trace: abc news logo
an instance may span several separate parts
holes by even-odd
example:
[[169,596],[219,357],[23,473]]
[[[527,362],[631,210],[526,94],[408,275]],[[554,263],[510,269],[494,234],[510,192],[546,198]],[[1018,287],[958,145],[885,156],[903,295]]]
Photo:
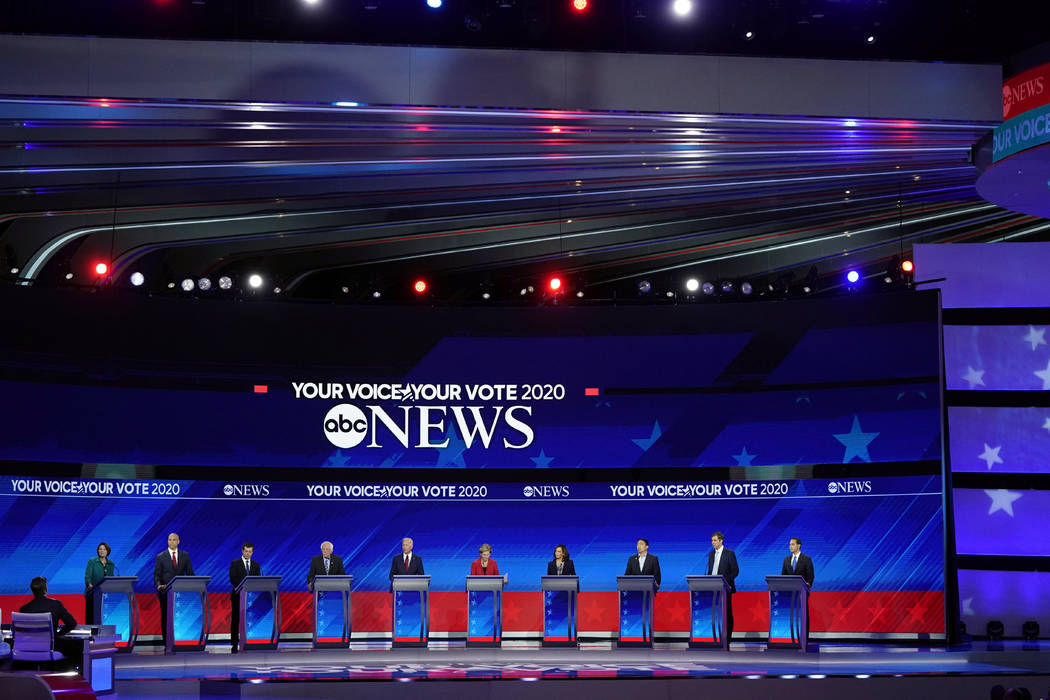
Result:
[[830,482],[827,486],[828,492],[833,495],[872,493],[871,481],[837,481]]
[[547,498],[568,497],[570,494],[568,485],[560,485],[556,486],[548,485],[541,485],[537,486],[531,485],[526,485],[523,489],[523,495],[528,498],[536,497]]
[[345,449],[354,447],[361,443],[367,435],[369,422],[364,412],[353,404],[340,404],[329,410],[324,419],[324,429],[327,439],[337,447]]
[[223,492],[225,496],[265,497],[270,495],[270,489],[269,485],[250,484],[226,484],[223,488]]
[[[323,428],[325,436],[334,446],[343,449],[355,448],[371,435],[367,448],[382,448],[384,442],[391,440],[406,448],[447,448],[451,439],[449,432],[455,432],[468,450],[476,443],[488,450],[493,443],[501,444],[504,449],[524,449],[531,445],[535,436],[533,429],[525,420],[532,414],[532,407],[523,405],[483,407],[473,406],[399,406],[400,414],[395,410],[393,416],[380,406],[367,405],[368,413],[352,404],[342,403],[331,408],[324,417]],[[509,431],[512,435],[496,437],[501,428]],[[519,435],[517,443],[513,439],[513,432]]]

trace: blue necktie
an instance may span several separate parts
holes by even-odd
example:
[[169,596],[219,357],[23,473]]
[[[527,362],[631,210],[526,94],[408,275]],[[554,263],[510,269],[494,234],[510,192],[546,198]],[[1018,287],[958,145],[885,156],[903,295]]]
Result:
[[792,563],[792,571],[796,571],[797,560],[797,556],[796,554],[793,558]]

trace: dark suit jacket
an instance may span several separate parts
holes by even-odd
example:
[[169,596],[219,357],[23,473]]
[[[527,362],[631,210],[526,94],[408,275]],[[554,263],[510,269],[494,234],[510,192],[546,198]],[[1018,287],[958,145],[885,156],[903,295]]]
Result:
[[[61,601],[44,596],[40,596],[23,605],[18,612],[25,613],[51,613],[53,625],[56,631],[56,635],[61,636],[66,634],[77,626],[77,622],[73,615],[65,608]],[[64,625],[59,630],[59,620]]]
[[[719,562],[719,570],[713,575],[721,575],[726,579],[730,593],[736,593],[735,583],[735,579],[739,574],[739,569],[735,555],[733,551],[723,546],[723,550]],[[705,573],[710,573],[714,562],[715,552],[713,549],[709,551],[707,567]]]
[[[229,578],[235,592],[237,587],[247,576],[242,558],[239,557],[230,563],[229,574]],[[257,576],[261,575],[261,569],[260,564],[253,558],[250,562],[250,575]]]
[[158,554],[155,560],[154,577],[154,584],[155,588],[162,584],[166,585],[170,580],[176,576],[189,575],[195,575],[189,553],[178,548],[176,557],[178,564],[177,570],[173,567],[169,550],[165,549],[162,553]]
[[654,555],[647,553],[644,569],[640,569],[639,564],[639,556],[635,555],[629,558],[624,575],[652,575],[655,579],[656,586],[659,587],[661,582],[661,576],[658,558]]
[[[577,575],[574,566],[572,559],[566,559],[564,562],[562,575]],[[552,576],[557,575],[557,565],[556,560],[551,560],[548,564],[547,571],[547,575]]]
[[[326,575],[322,554],[314,556],[311,560],[310,568],[307,577],[308,585],[312,585],[314,577],[320,575]],[[345,575],[343,563],[339,556],[332,554],[330,557],[331,561],[329,570],[327,575]]]
[[792,571],[791,566],[792,555],[787,556],[784,561],[782,567],[781,575],[801,575],[809,586],[813,586],[814,576],[814,570],[812,561],[810,557],[800,551],[797,564],[795,571]]
[[391,581],[395,575],[424,575],[424,570],[422,560],[417,554],[413,552],[406,571],[404,561],[404,554],[400,553],[394,556],[392,562],[389,575]]

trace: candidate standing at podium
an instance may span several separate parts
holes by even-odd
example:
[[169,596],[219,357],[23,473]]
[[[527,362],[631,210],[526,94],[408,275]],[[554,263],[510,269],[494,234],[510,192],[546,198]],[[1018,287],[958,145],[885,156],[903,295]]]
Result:
[[573,576],[577,575],[572,561],[569,556],[566,546],[559,544],[554,548],[554,557],[552,561],[548,562],[547,571],[547,576]]
[[624,575],[653,575],[657,589],[660,585],[661,579],[659,562],[657,557],[648,553],[649,547],[649,541],[643,538],[637,540],[636,546],[637,554],[629,558]]
[[801,539],[794,537],[789,540],[789,549],[790,553],[784,560],[782,567],[781,575],[797,575],[802,577],[808,586],[812,587],[814,579],[814,570],[811,558],[807,555],[801,552]]
[[499,575],[498,565],[495,560],[490,558],[492,550],[491,544],[483,543],[479,549],[479,558],[472,562],[470,576],[483,575]]
[[313,591],[313,581],[316,575],[346,575],[341,558],[333,554],[334,547],[331,542],[326,541],[321,544],[321,555],[316,555],[312,558],[307,578],[308,582],[308,590]]
[[726,639],[731,641],[734,624],[732,608],[732,594],[736,592],[735,579],[739,574],[739,569],[735,553],[724,546],[724,534],[717,530],[711,537],[712,550],[708,553],[708,562],[707,575],[720,575],[724,577],[727,583],[729,594],[726,599],[727,626]]
[[402,553],[394,556],[392,561],[389,578],[392,582],[394,575],[424,575],[424,570],[422,561],[419,556],[413,553],[413,539],[406,537],[402,541]]
[[261,576],[261,565],[252,559],[254,545],[250,542],[246,542],[242,545],[241,556],[231,562],[229,570],[229,577],[233,590],[230,597],[231,601],[231,652],[238,653],[239,631],[239,616],[240,612],[239,597],[236,589],[247,576]]
[[161,610],[161,630],[162,638],[166,643],[167,625],[167,608],[166,604],[167,584],[177,576],[195,576],[189,553],[179,549],[180,539],[178,534],[173,532],[168,535],[168,548],[155,558],[154,577],[154,582]]
[[105,542],[100,542],[96,549],[97,556],[88,560],[85,572],[85,625],[95,624],[94,615],[94,587],[98,585],[104,577],[113,576],[115,569],[114,562],[108,558],[112,548]]

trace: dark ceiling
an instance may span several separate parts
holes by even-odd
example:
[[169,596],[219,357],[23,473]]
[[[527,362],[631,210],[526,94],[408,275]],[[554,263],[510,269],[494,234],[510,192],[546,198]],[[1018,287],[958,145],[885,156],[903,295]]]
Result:
[[0,33],[11,33],[390,44],[757,55],[821,58],[924,60],[1001,63],[1013,54],[1047,39],[1045,24],[1035,19],[1044,3],[955,0],[695,0],[693,13],[684,20],[672,16],[669,0],[591,0],[583,13],[572,9],[572,0],[444,0],[442,8],[431,10],[423,0],[279,0],[0,0]]

